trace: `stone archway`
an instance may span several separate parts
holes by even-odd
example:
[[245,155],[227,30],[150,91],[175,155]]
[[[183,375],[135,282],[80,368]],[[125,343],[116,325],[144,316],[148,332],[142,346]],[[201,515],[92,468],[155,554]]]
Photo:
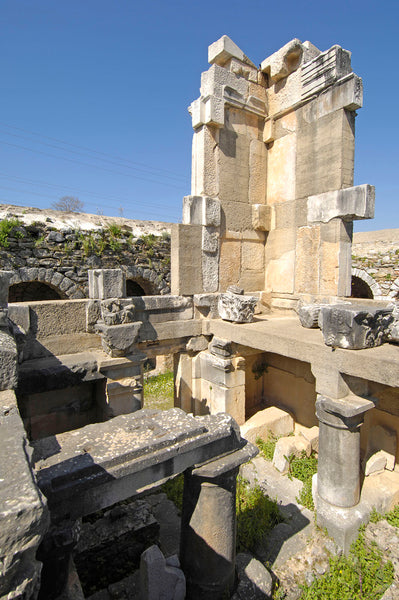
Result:
[[[139,266],[135,266],[131,267],[129,266],[124,269],[125,270],[127,285],[128,286],[129,281],[136,284],[144,291],[144,295],[160,295],[161,288],[157,281],[158,274],[155,270],[147,268],[143,268]],[[131,294],[134,295],[139,295],[137,294]],[[129,296],[129,293],[126,294]]]
[[[10,280],[10,285],[11,297],[16,296],[16,298],[26,295],[26,300],[32,301],[37,300],[64,299],[72,299],[85,298],[84,294],[76,285],[74,281],[53,269],[37,268],[22,268],[15,270]],[[8,300],[11,302],[25,301],[20,299]],[[55,298],[55,294],[59,297]],[[28,286],[27,284],[33,284]]]
[[365,271],[363,269],[353,268],[352,271],[352,288],[351,297],[364,298],[375,299],[379,299],[384,298],[382,291],[378,283]]

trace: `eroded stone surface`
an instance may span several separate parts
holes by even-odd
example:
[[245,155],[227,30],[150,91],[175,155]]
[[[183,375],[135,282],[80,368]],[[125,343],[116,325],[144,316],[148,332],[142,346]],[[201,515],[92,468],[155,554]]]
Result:
[[255,308],[258,301],[256,298],[249,296],[234,294],[230,292],[228,293],[220,294],[218,304],[218,308],[219,314],[222,319],[239,323],[251,322],[253,319]]

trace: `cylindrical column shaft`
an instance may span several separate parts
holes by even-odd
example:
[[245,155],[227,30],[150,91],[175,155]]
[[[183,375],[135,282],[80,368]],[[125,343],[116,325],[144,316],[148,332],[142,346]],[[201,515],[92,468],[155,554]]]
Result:
[[231,593],[234,585],[235,572],[236,514],[235,510],[236,496],[236,481],[238,469],[234,468],[220,476],[213,478],[199,476],[190,471],[185,473],[180,554],[181,563],[187,579],[187,598],[198,600],[203,599],[214,600],[226,597]]

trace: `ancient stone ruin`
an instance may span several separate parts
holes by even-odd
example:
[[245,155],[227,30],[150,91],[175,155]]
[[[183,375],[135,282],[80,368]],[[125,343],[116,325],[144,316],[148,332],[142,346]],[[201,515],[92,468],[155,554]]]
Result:
[[[313,488],[317,521],[345,551],[373,509],[388,510],[399,500],[399,476],[396,466],[399,419],[399,309],[391,301],[351,298],[351,265],[353,220],[373,218],[375,189],[369,184],[353,186],[355,116],[362,103],[362,81],[351,69],[351,54],[337,45],[323,52],[310,43],[292,40],[257,66],[225,35],[209,47],[210,68],[201,77],[200,97],[189,106],[194,130],[191,194],[183,199],[183,223],[171,225],[171,293],[136,296],[126,291],[127,270],[96,263],[88,271],[87,294],[60,300],[9,302],[9,287],[16,275],[11,265],[0,273],[0,509],[0,599],[66,598],[66,589],[79,588],[71,557],[79,542],[80,518],[147,491],[179,473],[185,473],[180,557],[188,598],[221,598],[235,590],[235,488],[238,468],[256,455],[256,435],[279,434],[273,465],[283,473],[287,468],[286,457],[292,452],[317,450],[319,462]],[[143,409],[143,362],[163,354],[174,356],[175,408],[168,411]],[[183,597],[183,579],[175,559],[167,561],[152,546],[142,556],[143,598],[156,598],[155,572],[170,582],[178,597]]]

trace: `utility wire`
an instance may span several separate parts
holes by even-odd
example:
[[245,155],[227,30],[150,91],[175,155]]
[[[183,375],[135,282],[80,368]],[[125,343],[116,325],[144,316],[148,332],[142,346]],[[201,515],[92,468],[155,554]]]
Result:
[[[138,165],[135,167],[129,167],[127,164],[127,168],[134,168],[137,170],[142,170],[143,166],[146,171],[159,172],[159,176],[186,181],[186,177],[168,170],[155,167],[134,161],[115,155],[102,152],[83,146],[67,142],[58,138],[51,137],[7,124],[3,122],[0,122],[1,125],[11,129],[24,132],[34,136],[52,141],[81,150],[104,157],[99,160],[106,160],[114,164],[120,164],[120,161],[133,165]],[[23,136],[2,131],[8,135],[25,139],[30,139]],[[58,146],[39,141],[41,144],[57,148]],[[74,152],[74,151],[64,148],[59,148],[69,152]],[[115,159],[119,161],[118,163],[109,160],[109,158]],[[77,155],[82,153],[75,152]],[[168,175],[162,175],[161,173],[164,173]]]

